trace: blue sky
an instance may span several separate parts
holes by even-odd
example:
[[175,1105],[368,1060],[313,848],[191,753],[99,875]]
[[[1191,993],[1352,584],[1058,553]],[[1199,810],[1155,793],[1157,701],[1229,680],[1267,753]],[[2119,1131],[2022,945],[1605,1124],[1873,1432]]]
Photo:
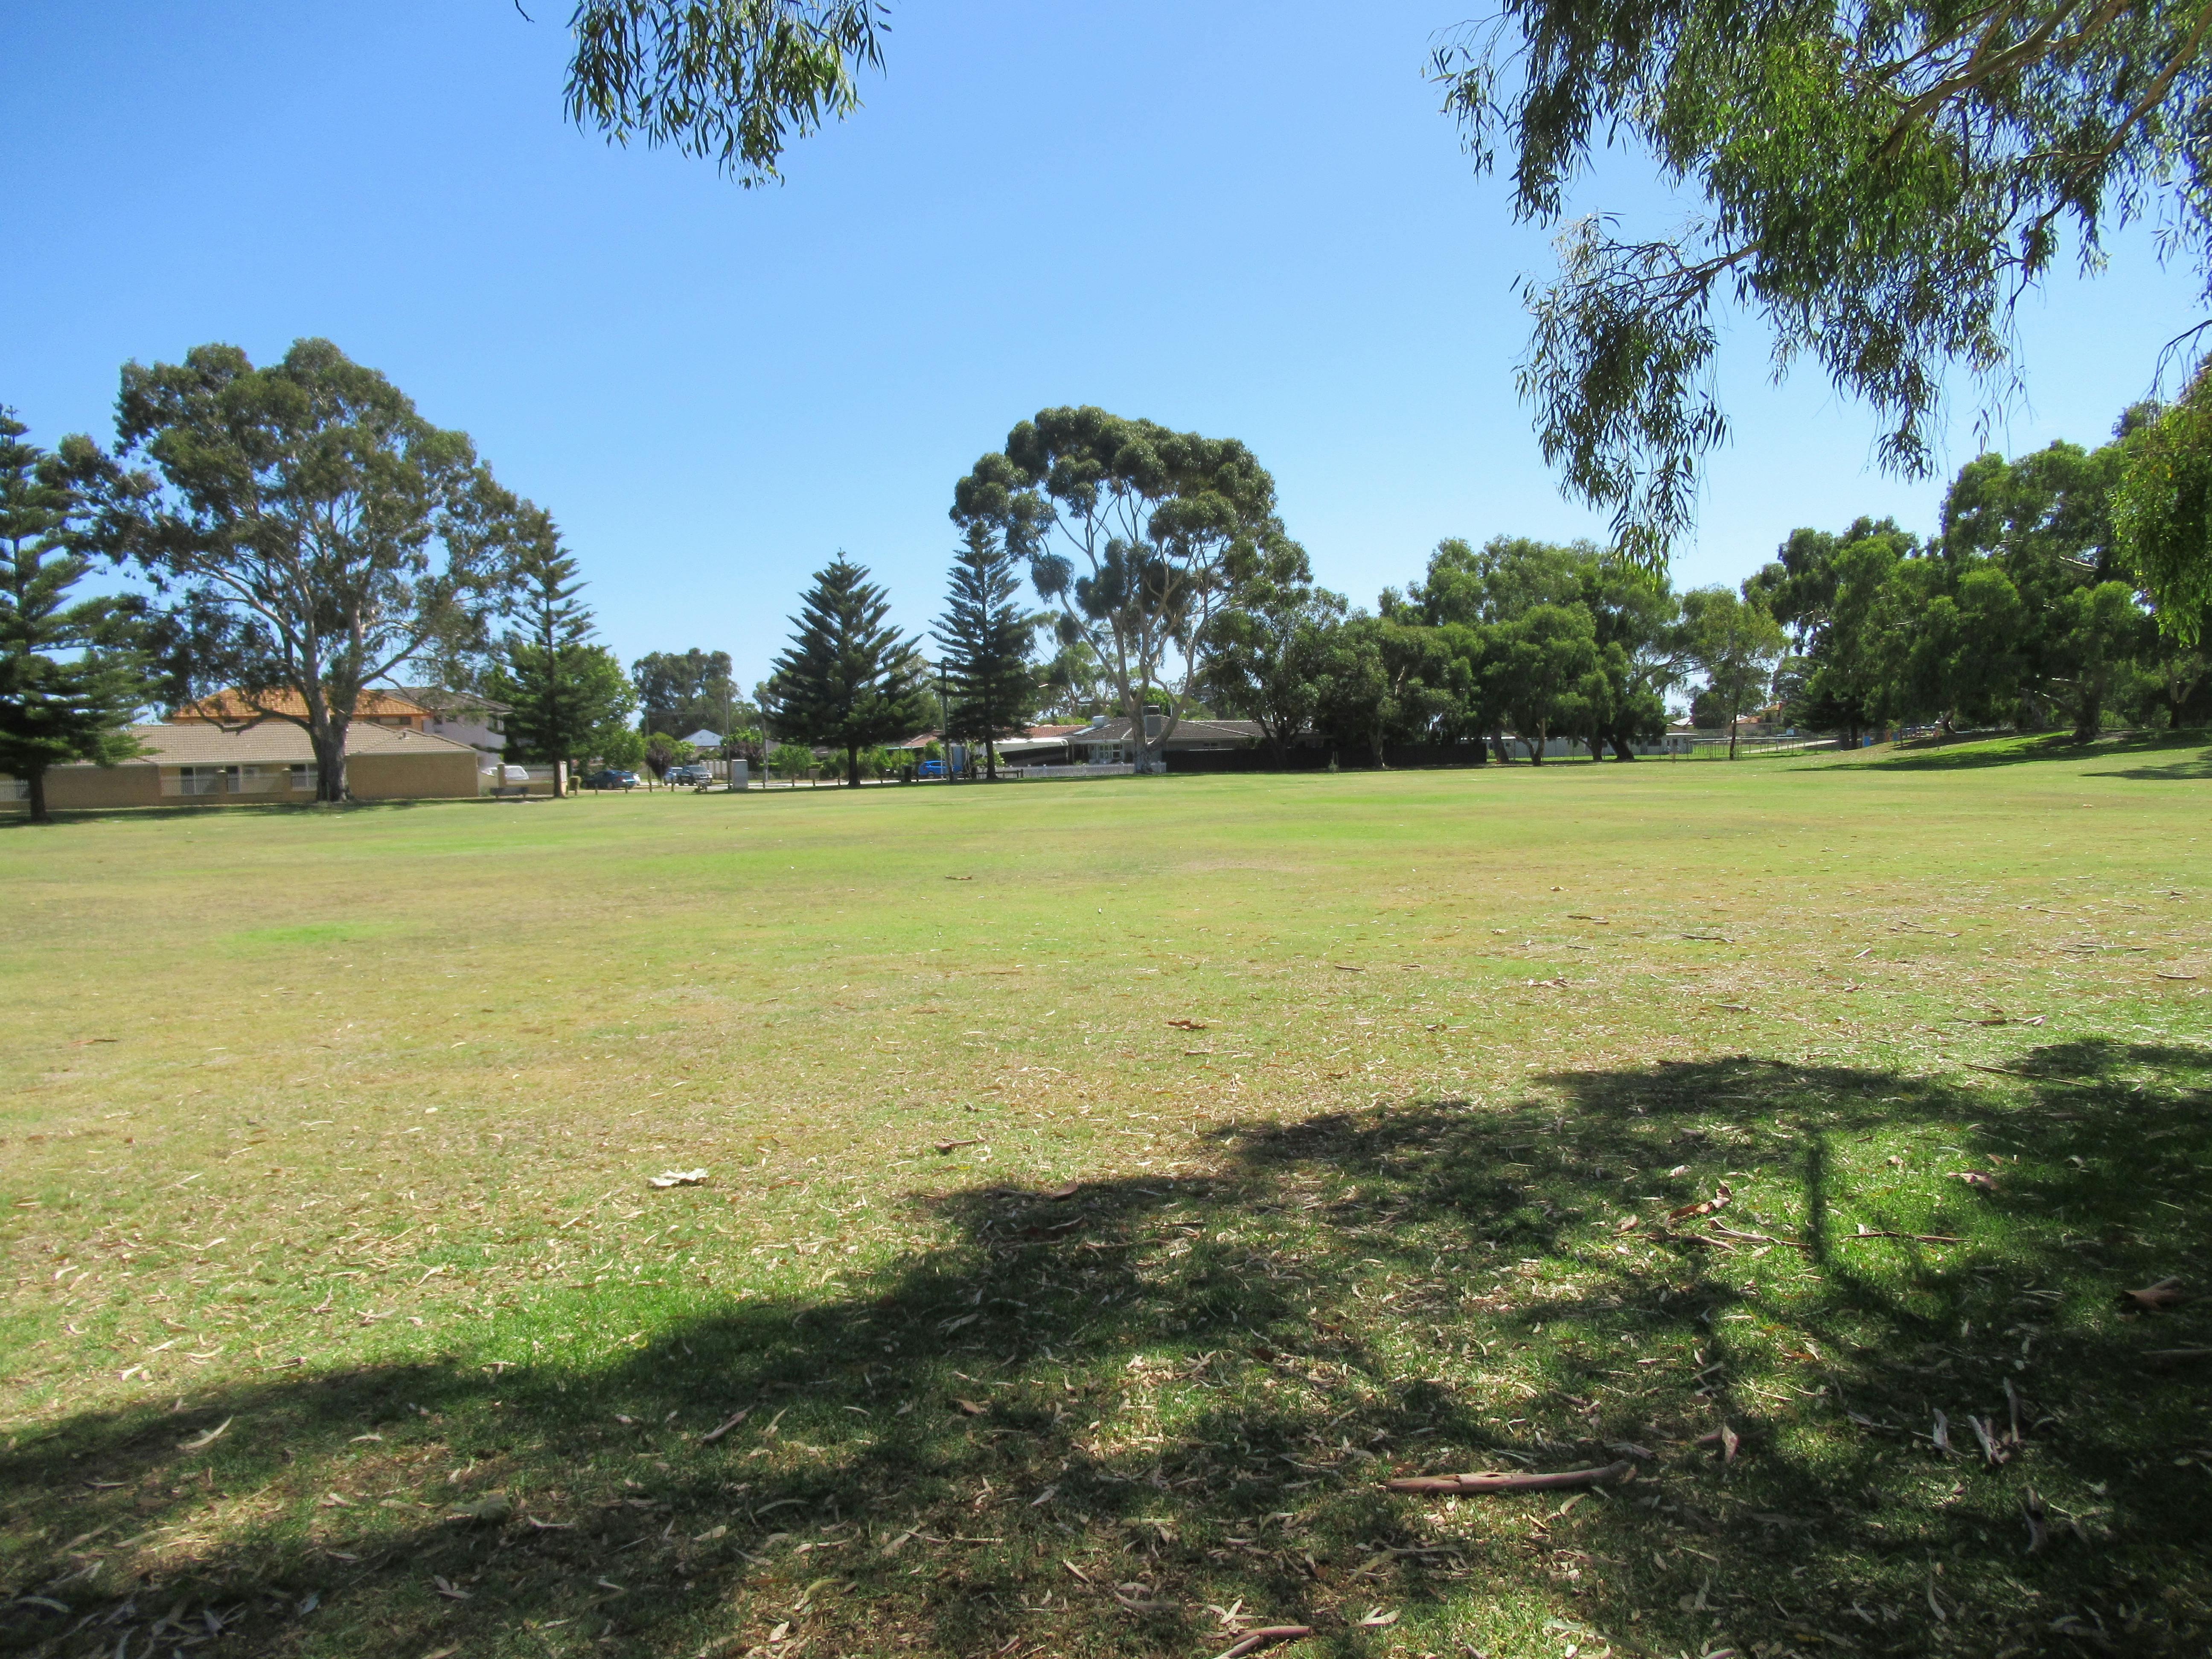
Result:
[[[0,92],[15,235],[0,273],[0,393],[45,441],[76,428],[109,439],[118,367],[223,339],[272,359],[295,337],[322,334],[392,376],[434,421],[468,430],[505,481],[554,512],[590,579],[603,636],[627,659],[653,648],[728,648],[747,684],[764,672],[806,575],[841,547],[873,568],[914,629],[936,612],[954,537],[945,515],[954,479],[1038,407],[1078,402],[1246,441],[1277,477],[1285,518],[1326,582],[1362,602],[1417,574],[1439,537],[1602,533],[1544,470],[1510,378],[1526,337],[1514,279],[1550,269],[1549,232],[1511,223],[1501,185],[1474,177],[1421,73],[1431,33],[1461,16],[1449,0],[969,3],[896,7],[887,66],[854,119],[792,152],[784,185],[748,192],[673,153],[616,149],[562,119],[567,1],[430,0],[212,0],[195,6],[86,0],[0,10]],[[1730,336],[1723,388],[1737,437],[1712,468],[1698,535],[1676,562],[1681,584],[1740,579],[1797,524],[1838,526],[1862,511],[1931,525],[1942,483],[1884,479],[1870,465],[1874,422],[1813,375],[1769,386],[1764,340],[1747,327]],[[2197,316],[2187,273],[2160,271],[2140,232],[2116,240],[2114,269],[2092,284],[2065,278],[2021,311],[2029,393],[1996,437],[2006,450],[2102,439],[2120,406],[2145,392],[2158,347]],[[1659,225],[1673,213],[1634,157],[1607,162],[1576,203]],[[1952,423],[1950,464],[1977,453],[1970,401]]]

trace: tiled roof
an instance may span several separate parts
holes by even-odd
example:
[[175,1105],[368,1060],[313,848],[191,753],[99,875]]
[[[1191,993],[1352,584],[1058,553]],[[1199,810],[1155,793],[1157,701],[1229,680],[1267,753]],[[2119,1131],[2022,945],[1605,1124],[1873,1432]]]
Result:
[[[241,691],[228,690],[180,707],[170,718],[175,723],[225,722],[238,723],[276,716],[305,717],[305,702],[296,692],[288,690],[264,693],[250,702]],[[388,691],[371,689],[362,691],[356,710],[356,720],[427,719],[431,712],[422,705]]]
[[[246,728],[228,728],[204,721],[134,726],[128,730],[149,752],[138,757],[138,763],[153,763],[164,765],[310,763],[315,757],[306,730],[292,722],[268,719]],[[348,726],[346,755],[410,753],[459,753],[475,757],[476,751],[466,744],[410,729],[356,722]]]

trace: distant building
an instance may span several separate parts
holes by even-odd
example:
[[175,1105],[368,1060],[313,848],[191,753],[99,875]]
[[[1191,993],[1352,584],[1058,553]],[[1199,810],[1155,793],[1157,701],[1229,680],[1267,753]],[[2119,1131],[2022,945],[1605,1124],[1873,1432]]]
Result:
[[[127,727],[149,753],[111,768],[82,763],[52,768],[45,775],[48,803],[57,810],[313,801],[316,794],[319,771],[307,732],[295,723],[270,719],[234,727],[201,719]],[[349,727],[345,746],[348,793],[357,800],[473,798],[491,786],[477,751],[470,746],[404,725],[358,720]],[[27,802],[27,782],[0,776],[0,805]]]

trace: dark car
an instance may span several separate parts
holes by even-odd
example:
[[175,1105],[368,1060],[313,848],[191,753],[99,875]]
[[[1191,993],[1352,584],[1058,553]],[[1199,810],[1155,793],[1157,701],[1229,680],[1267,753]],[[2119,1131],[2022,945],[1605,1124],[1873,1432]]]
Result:
[[584,787],[595,790],[617,789],[629,790],[638,786],[639,779],[635,772],[622,769],[605,768],[582,779]]
[[708,783],[711,775],[706,765],[696,763],[685,763],[672,767],[665,775],[665,781],[672,786],[684,784],[698,785]]

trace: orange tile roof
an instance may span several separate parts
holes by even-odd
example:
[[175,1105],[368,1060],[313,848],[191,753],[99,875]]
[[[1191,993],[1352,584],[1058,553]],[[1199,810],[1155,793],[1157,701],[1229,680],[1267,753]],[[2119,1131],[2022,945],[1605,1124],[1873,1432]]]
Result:
[[[211,722],[233,726],[272,716],[305,718],[305,699],[291,690],[265,692],[251,701],[240,690],[229,690],[180,707],[167,717],[171,723]],[[382,690],[372,689],[362,692],[353,716],[357,720],[428,720],[431,712],[418,703]]]

